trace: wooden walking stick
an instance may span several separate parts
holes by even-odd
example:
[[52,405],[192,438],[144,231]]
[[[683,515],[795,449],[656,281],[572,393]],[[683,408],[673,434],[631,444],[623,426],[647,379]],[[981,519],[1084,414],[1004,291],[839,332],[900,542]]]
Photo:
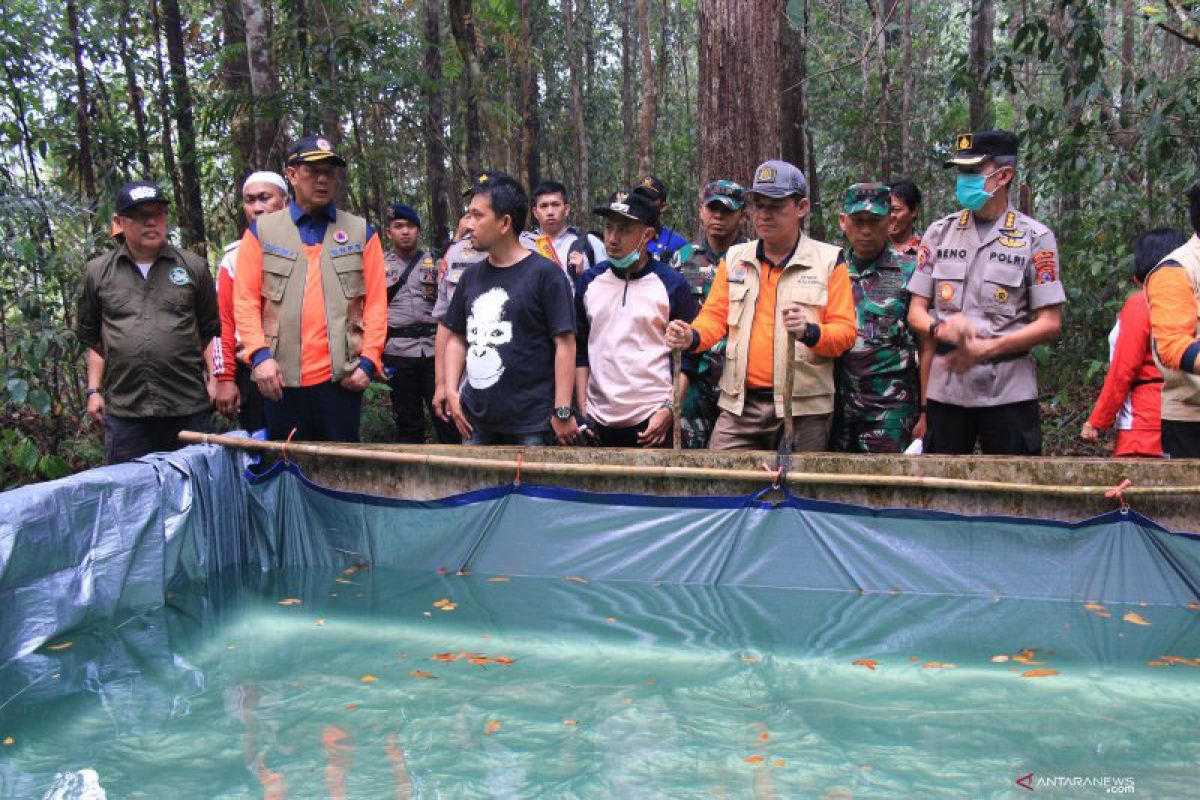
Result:
[[797,342],[797,336],[789,331],[787,335],[787,348],[783,386],[783,396],[782,400],[784,419],[784,426],[783,436],[778,447],[778,467],[784,472],[788,470],[792,449],[792,441],[794,430],[794,423],[792,411],[792,399],[795,377],[795,354]]
[[682,350],[674,350],[673,355],[674,383],[673,388],[673,450],[682,450],[682,406],[684,391],[684,376],[681,369],[682,361]]

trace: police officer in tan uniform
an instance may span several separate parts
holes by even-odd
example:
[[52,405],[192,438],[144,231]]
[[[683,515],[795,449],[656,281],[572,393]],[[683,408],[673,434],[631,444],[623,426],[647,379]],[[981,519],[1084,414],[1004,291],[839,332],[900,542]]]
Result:
[[944,165],[958,168],[956,194],[962,210],[929,226],[918,249],[918,266],[910,282],[909,327],[923,335],[922,394],[928,425],[923,451],[944,454],[971,454],[978,444],[984,454],[1039,455],[1042,447],[1037,398],[1036,365],[1030,349],[1059,339],[1065,297],[1055,236],[1046,226],[1012,208],[1009,197],[1016,173],[1018,140],[1014,133],[1001,130],[959,135],[952,156]]

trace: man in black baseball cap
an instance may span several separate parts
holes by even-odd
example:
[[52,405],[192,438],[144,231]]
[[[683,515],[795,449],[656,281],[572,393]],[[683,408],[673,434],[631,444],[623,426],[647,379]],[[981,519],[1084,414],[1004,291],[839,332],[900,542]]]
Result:
[[[649,249],[650,255],[664,263],[669,263],[675,252],[686,245],[688,241],[669,228],[656,223],[659,228],[657,238],[650,243]],[[644,196],[653,202],[658,210],[660,218],[665,212],[668,206],[668,197],[667,190],[663,182],[653,175],[646,175],[630,193]]]
[[114,198],[113,226],[120,232],[113,251],[87,262],[74,332],[87,350],[87,413],[103,429],[106,462],[120,463],[157,451],[177,449],[180,430],[210,431],[212,405],[205,379],[206,360],[209,376],[214,375],[210,344],[221,332],[214,280],[205,259],[170,244],[167,238],[167,196],[153,183],[139,181],[123,185]]

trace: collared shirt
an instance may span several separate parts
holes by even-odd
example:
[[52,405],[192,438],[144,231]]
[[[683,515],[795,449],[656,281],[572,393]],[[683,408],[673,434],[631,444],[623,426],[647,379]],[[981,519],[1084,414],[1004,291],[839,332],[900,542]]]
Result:
[[[579,276],[592,266],[607,260],[607,254],[602,242],[591,234],[583,233],[568,225],[555,237],[549,237],[554,253],[553,257],[537,248],[537,240],[543,236],[542,231],[523,232],[520,236],[521,245],[557,262],[574,281],[577,276],[570,273],[570,254],[575,251],[584,252],[585,260],[579,272]],[[591,258],[587,258],[586,248],[591,250]]]
[[687,240],[671,229],[664,226],[661,229],[658,237],[650,242],[647,248],[648,253],[654,258],[665,263],[669,263],[676,252],[687,244]]
[[144,279],[126,245],[86,263],[75,329],[78,339],[86,346],[102,352],[105,362],[102,384],[107,413],[126,418],[161,417],[189,415],[211,408],[205,384],[204,349],[221,331],[215,286],[207,263],[198,256],[165,244]]
[[[438,289],[437,268],[431,255],[418,248],[407,262],[392,250],[384,255],[385,274],[390,298],[388,305],[387,320],[389,333],[384,351],[385,355],[405,357],[431,357],[434,353],[434,333],[424,336],[398,336],[393,334],[394,329],[418,326],[428,326],[432,329],[436,322],[432,315]],[[403,287],[396,285],[408,270]]]
[[452,244],[443,258],[444,274],[439,282],[437,297],[432,313],[433,318],[440,323],[444,318],[461,277],[467,268],[486,259],[488,253],[473,248],[469,236]]
[[[290,333],[301,338],[301,386],[311,386],[329,381],[333,373],[329,348],[329,333],[325,312],[325,296],[320,262],[323,243],[328,224],[336,219],[336,210],[333,203],[307,214],[293,200],[289,206],[289,213],[305,247],[306,268],[301,330]],[[250,225],[243,237],[238,252],[234,280],[234,308],[238,333],[244,346],[244,355],[254,367],[272,355],[268,348],[262,324],[262,247],[258,238],[256,221]],[[362,321],[363,329],[360,365],[370,377],[381,369],[381,356],[386,337],[387,304],[382,245],[376,232],[368,224],[363,252],[363,279],[366,292]]]

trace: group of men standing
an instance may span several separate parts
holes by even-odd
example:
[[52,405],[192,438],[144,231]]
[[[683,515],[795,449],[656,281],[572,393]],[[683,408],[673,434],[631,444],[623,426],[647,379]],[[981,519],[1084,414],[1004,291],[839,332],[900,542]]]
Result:
[[[439,443],[670,447],[674,418],[681,414],[682,446],[721,449],[775,449],[790,428],[793,451],[902,452],[919,438],[926,452],[1034,455],[1041,452],[1034,347],[1058,338],[1065,298],[1056,243],[1051,230],[1015,209],[1008,198],[1017,168],[1017,137],[1006,130],[958,136],[946,166],[956,168],[959,210],[917,234],[912,227],[922,198],[912,182],[855,184],[846,191],[839,220],[845,246],[816,241],[803,232],[809,205],[807,180],[796,166],[777,160],[760,165],[747,189],[731,179],[711,181],[700,192],[700,237],[690,244],[662,224],[667,189],[651,176],[592,210],[603,223],[603,239],[570,228],[567,188],[551,181],[535,187],[531,198],[514,178],[499,172],[477,173],[464,193],[467,206],[452,246],[440,259],[422,247],[420,216],[406,203],[389,207],[384,242],[365,221],[334,206],[342,160],[323,137],[305,137],[289,150],[287,178],[266,171],[249,176],[242,191],[248,229],[224,254],[215,287],[204,261],[166,242],[166,198],[150,183],[125,186],[116,202],[117,247],[87,264],[77,332],[88,349],[89,412],[103,423],[109,462],[169,448],[181,428],[208,430],[210,405],[274,439],[358,441],[362,393],[372,380],[389,382],[399,441],[425,441],[425,413]],[[1200,235],[1163,262],[1163,276],[1147,286],[1164,320],[1162,353],[1174,409],[1182,409],[1179,457],[1200,439],[1200,380],[1196,376],[1200,329]],[[1199,232],[1200,187],[1193,198],[1193,222]],[[673,351],[682,351],[681,376],[673,373]],[[747,216],[757,238],[746,239]]]

